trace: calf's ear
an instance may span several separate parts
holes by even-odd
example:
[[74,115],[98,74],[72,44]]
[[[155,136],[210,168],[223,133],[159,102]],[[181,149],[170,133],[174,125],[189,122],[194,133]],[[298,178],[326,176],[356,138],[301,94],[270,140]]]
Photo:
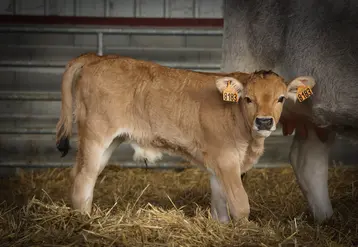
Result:
[[287,88],[288,96],[289,99],[294,101],[295,103],[297,99],[297,91],[299,87],[309,87],[312,89],[315,85],[316,84],[314,78],[310,76],[300,76],[290,82]]
[[219,92],[222,93],[228,86],[230,84],[232,88],[238,92],[238,96],[240,97],[242,93],[243,89],[244,88],[242,83],[236,79],[232,77],[221,77],[216,80],[216,86]]

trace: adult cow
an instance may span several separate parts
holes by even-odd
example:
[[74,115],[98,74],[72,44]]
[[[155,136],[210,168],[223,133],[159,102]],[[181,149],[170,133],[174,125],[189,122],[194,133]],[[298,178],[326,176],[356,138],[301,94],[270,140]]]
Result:
[[[87,213],[91,212],[94,185],[98,176],[106,165],[114,149],[122,142],[129,142],[135,150],[134,159],[146,159],[152,163],[161,158],[163,152],[180,156],[195,164],[205,168],[211,172],[212,205],[212,216],[222,222],[227,222],[229,218],[226,207],[227,202],[234,218],[248,217],[249,211],[249,201],[240,177],[262,154],[265,140],[275,129],[280,116],[285,98],[296,99],[297,88],[307,82],[312,88],[315,83],[313,77],[298,77],[287,86],[281,77],[272,72],[262,71],[249,74],[245,73],[235,73],[225,76],[218,74],[208,74],[165,67],[154,63],[120,56],[99,58],[94,55],[84,55],[71,61],[64,72],[62,86],[62,103],[61,116],[57,126],[57,143],[59,150],[66,154],[68,150],[72,124],[72,85],[75,84],[75,114],[78,126],[79,143],[76,163],[72,171],[73,182],[72,195],[72,203],[74,208]],[[226,102],[227,96],[235,102]]]
[[280,74],[287,80],[300,74],[311,75],[316,79],[317,85],[313,90],[315,96],[309,101],[298,104],[285,104],[282,116],[284,135],[291,134],[296,129],[290,152],[290,160],[303,193],[309,203],[310,209],[318,223],[331,217],[333,212],[328,190],[328,171],[329,151],[334,141],[335,133],[346,134],[357,136],[358,120],[358,112],[357,108],[358,98],[358,1],[354,0],[341,1],[297,0],[224,0],[224,9],[223,62],[222,67],[223,71],[252,71],[258,69],[270,69]]

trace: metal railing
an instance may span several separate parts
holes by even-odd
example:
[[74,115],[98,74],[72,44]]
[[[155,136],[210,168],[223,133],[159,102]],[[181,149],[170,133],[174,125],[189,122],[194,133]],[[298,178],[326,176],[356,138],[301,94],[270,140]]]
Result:
[[[4,25],[0,27],[0,33],[56,33],[91,34],[97,34],[97,55],[103,55],[104,51],[104,47],[103,38],[104,34],[126,34],[163,35],[189,35],[193,36],[200,35],[214,35],[218,36],[222,35],[222,30],[219,28],[209,28],[205,29],[201,28],[190,28],[186,29],[178,28],[155,28],[157,29],[139,28],[124,27],[114,28],[107,28],[84,26],[85,27],[49,26],[44,25],[32,26]],[[24,61],[2,60],[0,63],[0,69],[1,71],[9,69],[11,70],[15,68],[17,71],[33,69],[41,69],[45,68],[50,69],[64,69],[67,61],[53,61],[49,60],[45,61]],[[60,100],[60,95],[56,93],[17,92],[3,92],[0,93],[0,100],[45,100],[56,101]],[[220,64],[213,63],[201,64],[190,62],[162,62],[154,61],[165,66],[183,69],[199,70],[204,71],[220,71]],[[184,51],[186,47],[181,47],[179,48],[172,48],[174,49]],[[195,50],[193,48],[189,48],[186,50]],[[147,50],[151,48],[143,48]],[[200,48],[195,48],[196,49],[200,50]]]
[[133,28],[129,27],[111,28],[104,28],[82,27],[70,27],[64,26],[60,27],[30,26],[0,26],[0,33],[62,33],[69,34],[67,33],[80,34],[97,34],[97,55],[103,55],[103,34],[127,34],[131,35],[135,34],[154,35],[180,35],[203,36],[222,36],[222,30],[217,28],[189,28],[185,29],[181,28],[157,28],[153,29],[145,28]]
[[[25,68],[29,67],[36,68],[44,68],[42,67],[49,68],[65,68],[66,62],[58,61],[4,61],[0,61],[0,66],[6,68]],[[220,64],[214,64],[216,63],[210,64],[187,63],[183,63],[159,62],[163,65],[169,67],[184,69],[196,70],[207,71],[214,71],[212,70],[219,71],[220,69]],[[153,62],[159,63],[158,61],[150,60]]]

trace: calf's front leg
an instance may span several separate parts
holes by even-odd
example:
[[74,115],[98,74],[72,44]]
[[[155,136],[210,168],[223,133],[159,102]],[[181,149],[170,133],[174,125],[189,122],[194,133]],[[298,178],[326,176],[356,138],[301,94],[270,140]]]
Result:
[[236,221],[237,220],[243,218],[248,218],[250,211],[249,200],[246,192],[243,186],[241,178],[240,165],[237,161],[238,159],[234,156],[224,155],[218,159],[219,162],[213,170],[216,175],[211,177],[212,201],[212,213],[215,219],[217,219],[221,222],[228,222],[228,214],[226,210],[226,201],[229,207],[230,213]]

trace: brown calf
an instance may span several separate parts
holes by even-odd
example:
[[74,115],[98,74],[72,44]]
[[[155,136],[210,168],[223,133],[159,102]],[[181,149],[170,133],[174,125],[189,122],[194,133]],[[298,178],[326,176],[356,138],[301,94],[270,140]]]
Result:
[[[300,77],[294,80],[287,86],[281,77],[272,72],[261,71],[250,74],[243,73],[217,74],[204,73],[165,67],[154,63],[125,57],[113,56],[98,57],[92,54],[80,56],[69,63],[63,77],[62,88],[62,102],[61,117],[57,126],[57,146],[65,155],[69,147],[68,142],[72,129],[72,86],[75,82],[75,115],[78,126],[79,143],[76,163],[72,171],[73,180],[72,197],[73,207],[87,213],[91,212],[94,185],[98,176],[106,165],[112,153],[119,144],[125,141],[130,143],[135,151],[134,160],[146,160],[154,162],[162,157],[162,152],[183,157],[192,163],[205,168],[211,173],[212,206],[211,211],[214,218],[226,223],[229,219],[226,207],[227,202],[232,215],[236,219],[249,216],[249,204],[247,195],[243,187],[240,175],[251,167],[263,153],[265,139],[274,131],[279,120],[285,98],[289,98],[295,101],[297,88],[307,82],[313,87],[315,82],[312,77]],[[223,93],[229,84],[239,98],[238,103],[223,101]]]

